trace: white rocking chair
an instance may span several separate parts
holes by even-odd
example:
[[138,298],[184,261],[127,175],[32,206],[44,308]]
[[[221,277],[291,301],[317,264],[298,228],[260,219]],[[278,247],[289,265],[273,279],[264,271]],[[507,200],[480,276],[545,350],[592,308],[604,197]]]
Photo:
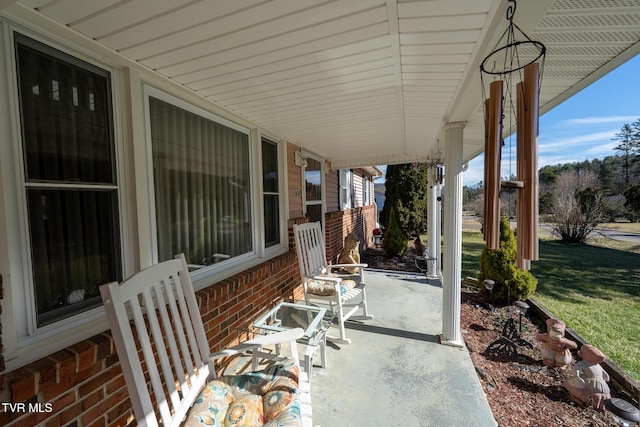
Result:
[[[211,355],[185,259],[180,255],[174,259],[147,268],[121,284],[115,282],[103,285],[100,289],[137,423],[142,426],[166,426],[206,424],[219,426],[226,416],[229,421],[243,409],[248,407],[255,421],[248,421],[252,425],[260,425],[275,419],[282,425],[311,426],[310,390],[307,373],[299,371],[296,340],[304,334],[300,328],[258,337]],[[285,342],[290,342],[292,358],[261,371],[217,378],[213,360],[251,351],[253,370],[258,366],[258,356],[268,355],[260,350],[265,346],[278,345]]]
[[[335,314],[338,324],[339,332],[338,336],[327,335],[327,340],[341,344],[350,344],[350,340],[346,338],[344,322],[349,319],[356,320],[369,320],[373,318],[368,312],[365,288],[364,271],[368,264],[340,264],[328,265],[326,255],[324,236],[319,222],[294,225],[294,233],[300,270],[302,278],[305,298],[307,305],[311,303],[328,305]],[[357,272],[352,274],[339,272],[345,268],[357,268]],[[354,315],[361,309],[361,315]]]

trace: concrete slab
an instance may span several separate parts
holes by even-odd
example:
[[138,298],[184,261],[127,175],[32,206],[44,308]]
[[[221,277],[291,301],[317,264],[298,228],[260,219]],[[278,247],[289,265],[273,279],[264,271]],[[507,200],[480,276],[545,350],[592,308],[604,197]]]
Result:
[[364,322],[349,322],[347,335],[353,342],[349,345],[328,345],[328,365],[326,369],[314,365],[311,382],[314,425],[325,427],[415,426],[419,427],[452,425],[497,426],[467,350],[439,344],[442,316],[442,288],[437,280],[427,281],[423,275],[399,272],[367,272],[367,296],[374,319]]

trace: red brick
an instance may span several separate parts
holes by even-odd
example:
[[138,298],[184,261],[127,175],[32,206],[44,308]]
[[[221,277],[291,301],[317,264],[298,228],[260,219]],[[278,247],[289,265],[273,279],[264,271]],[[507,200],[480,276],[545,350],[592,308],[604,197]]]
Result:
[[57,382],[57,364],[52,360],[48,358],[44,358],[32,364],[30,367],[33,370],[39,372],[39,385],[54,384]]
[[15,403],[20,402],[24,402],[36,395],[36,375],[31,370],[24,368],[20,368],[12,373],[11,388],[11,401]]
[[107,414],[110,409],[120,404],[125,401],[129,401],[128,394],[124,388],[116,393],[109,395],[105,395],[105,398],[101,400],[98,404],[94,406],[83,414],[81,418],[82,425],[86,425],[92,422],[99,417]]
[[35,413],[32,413],[25,416],[17,417],[12,420],[12,421],[5,425],[7,427],[14,427],[34,426],[38,425],[39,419]]
[[90,422],[90,424],[84,423],[82,424],[85,425],[87,427],[106,427],[106,420],[105,416],[102,416]]
[[71,352],[67,350],[62,350],[49,356],[52,360],[56,362],[57,368],[57,382],[64,378],[68,376],[73,376],[77,373],[78,369],[77,359],[75,353]]
[[53,413],[57,413],[63,410],[66,406],[70,405],[76,401],[76,395],[75,390],[70,390],[69,392],[57,399],[51,402],[53,406]]
[[104,392],[101,390],[97,390],[97,391],[88,395],[81,399],[82,411],[84,412],[88,410],[92,407],[100,402],[104,397]]
[[81,396],[90,394],[96,390],[102,389],[107,381],[121,373],[119,366],[117,368],[113,367],[106,370],[101,371],[100,374],[94,377],[79,387],[79,393]]
[[106,392],[109,394],[114,392],[119,389],[120,389],[126,385],[124,377],[124,375],[118,375],[106,384]]
[[88,341],[83,341],[70,347],[69,350],[73,352],[77,355],[78,363],[78,370],[82,370],[87,366],[93,365],[96,360],[96,351],[97,349],[95,344]]
[[89,341],[96,345],[96,360],[100,360],[105,359],[109,355],[113,353],[111,343],[111,337],[105,334],[100,334],[90,338]]
[[96,375],[103,371],[104,367],[101,363],[95,363],[91,365],[80,370],[76,375],[77,382],[78,384]]
[[136,424],[135,419],[131,411],[127,411],[127,412],[121,415],[115,420],[110,423],[110,426],[135,426]]

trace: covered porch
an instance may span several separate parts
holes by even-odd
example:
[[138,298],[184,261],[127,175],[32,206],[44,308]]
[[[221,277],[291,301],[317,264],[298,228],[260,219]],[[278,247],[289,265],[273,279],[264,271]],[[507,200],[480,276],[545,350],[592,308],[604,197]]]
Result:
[[[297,262],[287,233],[294,222],[324,221],[328,243],[341,240],[340,232],[362,230],[362,240],[370,239],[375,206],[361,171],[373,166],[419,162],[445,167],[446,196],[441,198],[441,180],[431,179],[429,233],[431,254],[443,235],[442,288],[404,277],[372,273],[370,289],[374,321],[348,330],[354,341],[350,347],[329,350],[329,368],[314,373],[315,425],[346,425],[353,414],[353,425],[371,425],[371,421],[401,413],[405,425],[451,424],[434,421],[444,410],[487,415],[486,426],[493,422],[464,346],[460,324],[462,178],[467,162],[484,151],[484,115],[479,66],[507,27],[506,12],[515,6],[514,0],[396,0],[316,1],[310,0],[174,1],[0,0],[0,177],[0,283],[1,325],[0,380],[6,401],[52,403],[52,413],[0,413],[0,424],[125,425],[133,421],[103,309],[95,293],[97,284],[125,278],[176,253],[192,251],[193,277],[211,345],[216,350],[242,338],[238,332],[278,300],[301,296]],[[548,49],[539,107],[543,114],[640,52],[640,7],[627,1],[521,0],[514,21]],[[52,140],[73,141],[81,150],[60,151],[63,144],[40,144],[38,120],[21,120],[23,100],[46,103],[47,109],[32,109],[33,117],[54,117],[77,126],[51,127]],[[174,131],[182,119],[197,116],[187,130],[189,146],[211,148],[209,158],[194,149],[190,158],[153,143],[165,139],[160,124]],[[78,170],[111,170],[111,177],[50,176],[26,165],[28,157],[45,166],[66,159],[85,166]],[[52,222],[52,205],[61,213],[74,207],[89,232],[69,237],[60,232],[81,222],[65,214],[53,228],[59,248],[34,233]],[[176,184],[175,191],[191,198],[159,200],[170,192],[153,173],[160,165],[173,183],[194,182],[194,192]],[[102,197],[103,225],[80,198],[91,192]],[[83,115],[100,114],[100,132],[73,116],[81,101]],[[104,256],[109,268],[95,278],[90,268],[72,268]],[[65,271],[59,265],[81,277],[74,286],[61,274],[53,280],[35,270]],[[195,136],[204,125],[224,131],[224,137],[209,141]],[[172,240],[194,242],[192,247],[162,247]],[[79,196],[71,203],[53,203],[69,192]],[[105,95],[97,100],[92,81],[99,81]],[[86,136],[104,151],[85,150]],[[46,60],[60,67],[66,87]],[[377,390],[400,394],[387,402]],[[163,224],[172,208],[182,215]],[[201,199],[220,209],[200,210]],[[49,298],[50,283],[61,284]],[[99,231],[106,245],[94,244]],[[168,105],[171,116],[161,114]],[[177,171],[183,179],[171,179]]]

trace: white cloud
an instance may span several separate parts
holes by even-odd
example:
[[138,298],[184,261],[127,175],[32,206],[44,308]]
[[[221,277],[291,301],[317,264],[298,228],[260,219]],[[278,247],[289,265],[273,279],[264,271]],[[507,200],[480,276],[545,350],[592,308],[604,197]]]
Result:
[[583,151],[587,143],[598,143],[602,146],[616,146],[616,143],[610,139],[615,135],[616,131],[609,131],[602,131],[568,137],[556,136],[554,135],[549,141],[544,136],[539,138],[539,148],[540,152],[547,151],[569,150],[573,152]]
[[609,123],[621,123],[620,128],[624,123],[628,123],[636,121],[640,115],[635,115],[633,116],[608,116],[592,117],[569,119],[565,120],[560,123],[562,125],[566,124],[569,125],[602,124]]

